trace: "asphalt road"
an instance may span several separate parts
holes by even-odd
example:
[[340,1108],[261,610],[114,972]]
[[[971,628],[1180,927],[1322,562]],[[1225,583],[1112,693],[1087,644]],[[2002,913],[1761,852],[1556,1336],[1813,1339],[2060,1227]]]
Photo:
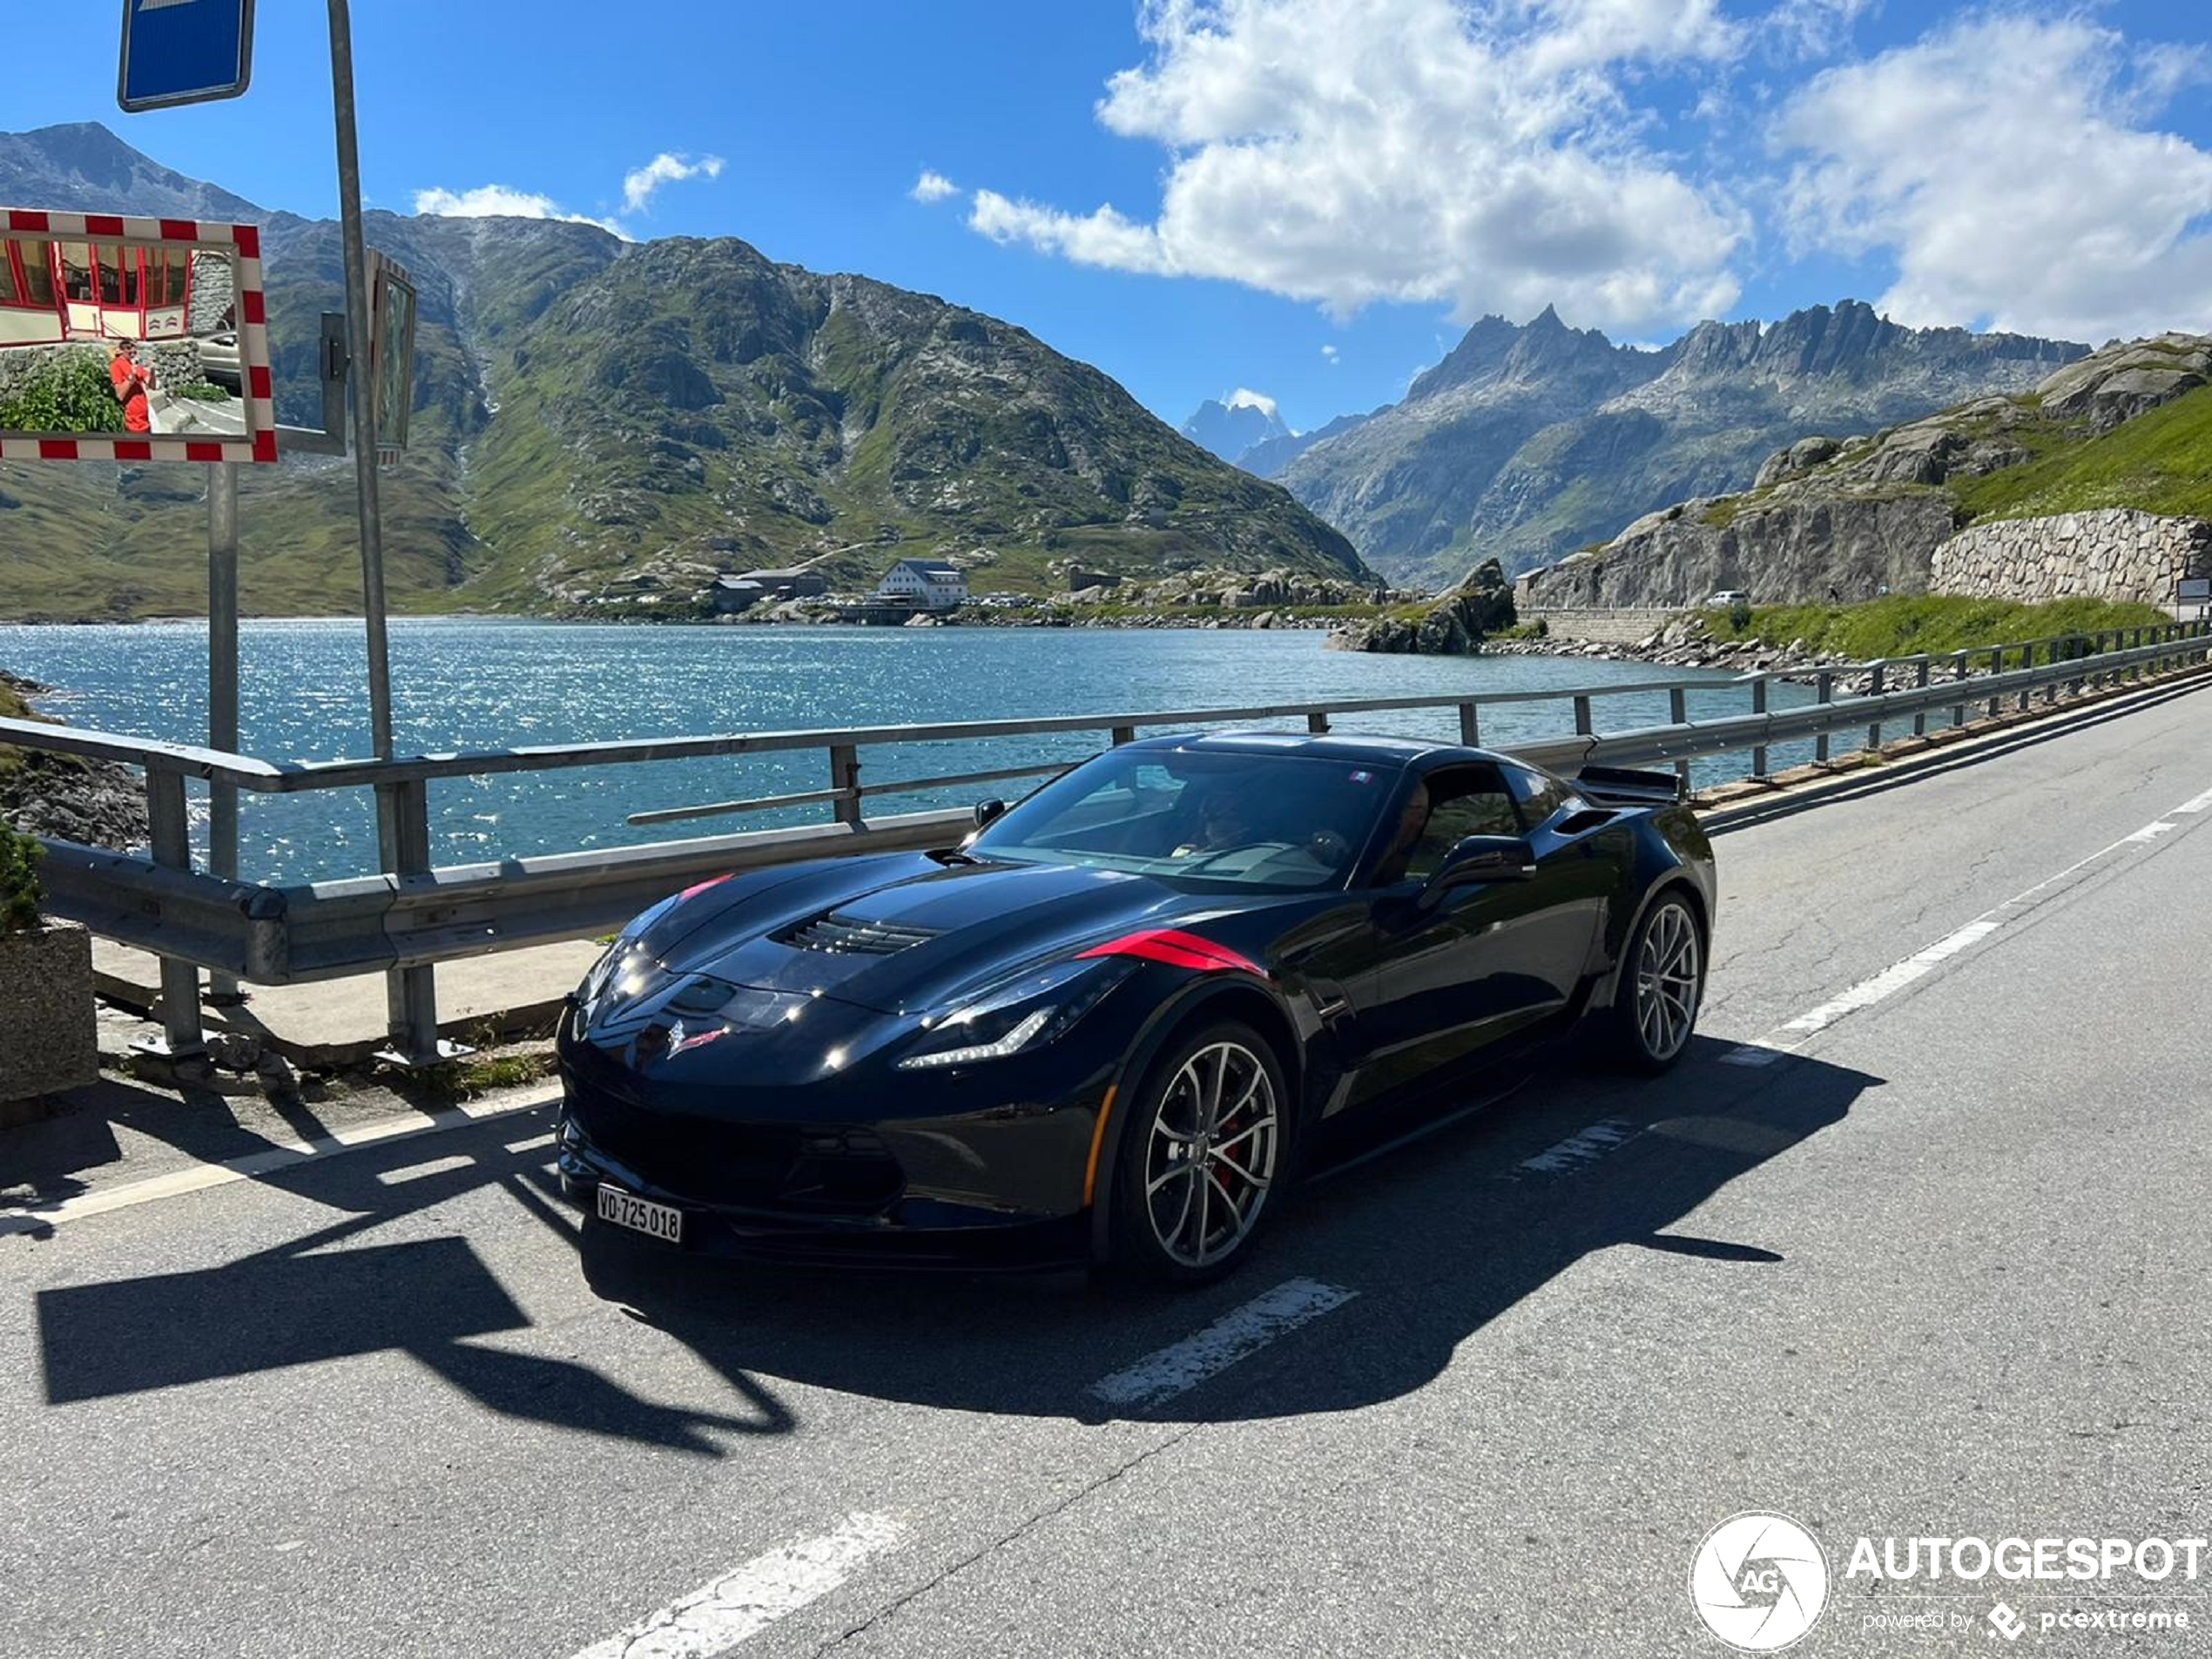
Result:
[[[1723,836],[1723,910],[1703,1034],[1688,1062],[1656,1085],[1571,1065],[1497,1106],[1303,1194],[1240,1275],[1197,1295],[1049,1280],[913,1282],[769,1274],[680,1260],[590,1234],[551,1197],[543,1109],[0,1241],[0,1654],[318,1656],[840,1655],[1725,1655],[1691,1604],[1691,1561],[1707,1532],[1743,1510],[1793,1517],[1825,1550],[1831,1584],[1801,1654],[2212,1652],[2212,1550],[2203,1580],[1875,1583],[1846,1569],[1860,1537],[2180,1539],[2212,1534],[2212,1343],[2202,1264],[2212,1258],[2206,957],[2212,910],[2212,692],[2196,692]],[[2043,1629],[2043,1618],[2178,1612],[2188,1630]],[[2025,1630],[2008,1642],[1988,1622],[2001,1598]]]

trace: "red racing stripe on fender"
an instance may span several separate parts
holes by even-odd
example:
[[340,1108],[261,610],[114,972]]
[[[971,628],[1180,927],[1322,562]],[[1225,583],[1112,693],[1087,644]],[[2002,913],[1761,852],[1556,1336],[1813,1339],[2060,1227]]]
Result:
[[1081,952],[1077,959],[1119,955],[1135,957],[1204,972],[1233,969],[1262,974],[1259,965],[1238,952],[1190,933],[1174,929],[1150,929],[1131,934]]

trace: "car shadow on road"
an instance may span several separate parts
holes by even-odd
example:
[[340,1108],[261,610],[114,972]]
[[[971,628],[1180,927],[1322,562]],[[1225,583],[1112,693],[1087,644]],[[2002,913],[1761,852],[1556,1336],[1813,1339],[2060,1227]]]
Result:
[[[903,1278],[765,1271],[667,1251],[592,1222],[582,1231],[583,1266],[595,1291],[679,1339],[724,1378],[786,1382],[945,1409],[1099,1420],[1119,1415],[1218,1420],[1353,1409],[1416,1390],[1445,1369],[1457,1347],[1501,1314],[1595,1251],[1629,1245],[1756,1273],[1783,1260],[1757,1240],[1710,1239],[1671,1230],[1727,1184],[1842,1120],[1876,1077],[1799,1057],[1755,1069],[1718,1062],[1728,1044],[1704,1041],[1682,1068],[1657,1084],[1572,1073],[1568,1088],[1537,1090],[1393,1150],[1297,1196],[1246,1267],[1226,1282],[1190,1293],[1080,1280]],[[1150,1412],[1110,1408],[1092,1386],[1292,1278],[1357,1291],[1356,1339],[1332,1340],[1328,1319]],[[1523,1167],[1548,1136],[1584,1129],[1595,1118],[1612,1126],[1605,1156],[1554,1176]]]
[[[1655,1084],[1568,1069],[1513,1098],[1297,1193],[1242,1271],[1219,1285],[1184,1293],[1062,1275],[982,1278],[769,1270],[671,1251],[580,1218],[558,1199],[540,1110],[270,1173],[260,1179],[329,1213],[280,1244],[205,1267],[40,1290],[36,1309],[48,1401],[57,1406],[393,1351],[406,1352],[485,1410],[554,1428],[722,1458],[759,1439],[805,1432],[798,1400],[811,1388],[954,1411],[1099,1421],[1116,1417],[1228,1421],[1352,1409],[1414,1392],[1441,1372],[1467,1338],[1596,1251],[1633,1245],[1685,1258],[1684,1271],[1766,1271],[1781,1258],[1757,1239],[1710,1239],[1674,1229],[1727,1184],[1839,1122],[1877,1078],[1799,1057],[1755,1069],[1719,1062],[1729,1045],[1703,1042],[1679,1069]],[[532,1222],[498,1238],[502,1254],[575,1251],[595,1294],[680,1343],[705,1364],[679,1399],[648,1398],[623,1372],[624,1345],[550,1355],[531,1343],[529,1317],[442,1208],[496,1185]],[[1294,1278],[1355,1291],[1353,1302],[1182,1393],[1148,1406],[1107,1403],[1093,1386]],[[1608,1126],[1602,1157],[1561,1162],[1555,1146],[1597,1122]]]

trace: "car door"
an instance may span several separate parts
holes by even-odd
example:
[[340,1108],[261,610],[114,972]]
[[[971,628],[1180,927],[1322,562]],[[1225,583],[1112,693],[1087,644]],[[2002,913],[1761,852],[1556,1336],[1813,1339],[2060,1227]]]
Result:
[[1472,764],[1433,771],[1424,781],[1430,799],[1416,838],[1377,868],[1363,971],[1351,982],[1359,1058],[1357,1078],[1341,1103],[1349,1105],[1400,1092],[1467,1065],[1485,1050],[1564,1008],[1575,995],[1591,950],[1599,896],[1592,893],[1590,867],[1573,839],[1535,829],[1536,874],[1530,880],[1474,884],[1448,892],[1426,907],[1419,901],[1423,884],[1457,842],[1472,834],[1523,834],[1532,827],[1501,767]]

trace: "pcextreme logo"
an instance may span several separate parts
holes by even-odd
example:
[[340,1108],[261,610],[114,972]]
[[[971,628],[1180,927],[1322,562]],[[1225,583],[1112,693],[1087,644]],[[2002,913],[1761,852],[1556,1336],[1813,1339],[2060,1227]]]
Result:
[[1808,1530],[1785,1516],[1754,1512],[1733,1515],[1710,1532],[1695,1552],[1689,1576],[1690,1599],[1701,1619],[1716,1637],[1741,1652],[1776,1652],[1794,1644],[1815,1626],[1827,1603],[1830,1575],[1824,1552]]

